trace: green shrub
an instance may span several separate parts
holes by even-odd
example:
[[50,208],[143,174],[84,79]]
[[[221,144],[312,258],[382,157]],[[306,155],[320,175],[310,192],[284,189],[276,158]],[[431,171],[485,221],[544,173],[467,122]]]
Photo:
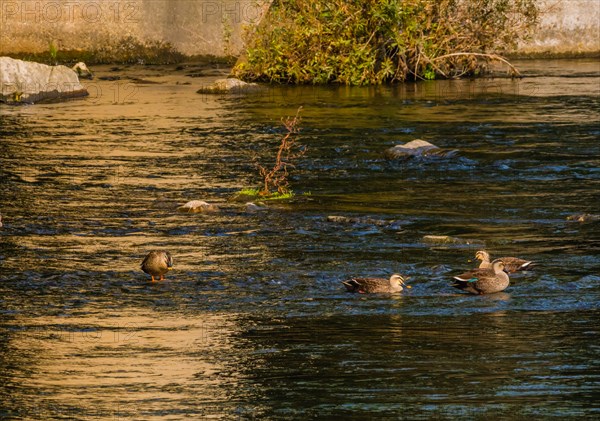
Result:
[[334,0],[311,1],[307,0],[275,0],[265,20],[246,37],[247,48],[245,60],[240,60],[233,71],[236,76],[246,80],[300,84],[338,83],[352,85],[374,84],[419,79],[446,78],[480,74],[486,70],[490,60],[505,60],[496,55],[513,49],[517,42],[527,37],[537,21],[538,13],[535,0],[356,0],[352,1]]

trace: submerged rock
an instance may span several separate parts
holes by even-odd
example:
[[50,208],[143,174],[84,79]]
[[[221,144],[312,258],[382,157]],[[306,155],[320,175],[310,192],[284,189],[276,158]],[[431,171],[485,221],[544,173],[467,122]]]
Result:
[[413,157],[424,157],[428,156],[447,157],[454,155],[457,150],[448,150],[442,149],[426,141],[420,139],[416,139],[407,143],[398,145],[387,149],[384,154],[387,159],[407,159]]
[[264,211],[268,209],[267,207],[263,206],[256,205],[256,204],[252,202],[248,202],[245,204],[245,208],[246,212],[253,213]]
[[198,200],[189,201],[189,202],[177,208],[179,212],[194,213],[210,213],[219,212],[219,208],[215,205],[204,201]]
[[584,213],[580,213],[582,214],[574,214],[567,217],[568,222],[569,221],[580,222],[591,222],[600,221],[600,215]]
[[473,245],[471,244],[483,245],[483,242],[477,240],[465,239],[444,235],[426,235],[423,237],[423,241],[430,244],[447,245],[449,244],[454,245]]
[[65,66],[49,66],[44,64],[13,59],[9,57],[0,57],[0,102],[11,103],[32,103],[51,100],[63,100],[71,98],[87,96],[88,92],[80,83],[76,72]]
[[401,229],[399,221],[373,218],[369,217],[349,217],[337,215],[329,215],[326,219],[328,222],[351,225],[368,225],[380,227],[385,227],[391,229],[397,230]]
[[165,82],[154,81],[152,80],[135,77],[130,76],[126,78],[132,81],[132,83],[137,84],[143,84],[148,85],[157,84],[161,84]]
[[249,83],[233,78],[227,78],[225,79],[219,79],[214,82],[210,85],[200,88],[196,93],[204,94],[208,93],[212,94],[233,93],[245,93],[258,91],[264,89],[262,86],[255,83]]

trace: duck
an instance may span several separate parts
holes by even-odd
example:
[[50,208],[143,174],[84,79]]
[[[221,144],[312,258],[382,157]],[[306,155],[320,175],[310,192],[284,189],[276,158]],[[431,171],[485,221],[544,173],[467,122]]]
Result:
[[367,293],[394,293],[402,291],[404,286],[408,288],[412,288],[405,284],[405,278],[399,274],[393,274],[389,279],[381,278],[352,278],[341,283],[343,284],[349,292]]
[[173,268],[173,260],[171,254],[167,251],[158,250],[160,251],[151,251],[147,254],[142,263],[141,266],[142,271],[148,274],[150,274],[152,278],[152,282],[156,281],[155,277],[159,277],[162,282],[166,273]]
[[477,295],[494,293],[502,291],[508,287],[510,282],[508,274],[505,271],[505,264],[502,259],[496,259],[491,264],[491,268],[478,268],[453,277],[455,281],[452,286],[461,290]]
[[88,68],[84,62],[77,62],[72,68],[72,70],[76,72],[78,76],[78,78],[93,79],[94,77],[92,73]]
[[[505,266],[505,271],[509,273],[513,273],[526,270],[531,267],[535,264],[533,261],[529,261],[522,259],[514,257],[501,257],[500,259],[504,262]],[[489,253],[483,250],[478,250],[475,255],[476,259],[481,260],[479,267],[485,269],[490,269],[492,266],[490,262],[490,257]]]

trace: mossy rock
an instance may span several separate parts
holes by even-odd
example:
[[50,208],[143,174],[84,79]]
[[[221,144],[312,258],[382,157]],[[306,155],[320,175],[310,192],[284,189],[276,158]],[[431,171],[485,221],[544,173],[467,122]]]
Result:
[[249,83],[233,78],[227,78],[225,79],[218,79],[210,85],[200,88],[196,93],[203,94],[243,94],[262,91],[266,88],[256,83]]

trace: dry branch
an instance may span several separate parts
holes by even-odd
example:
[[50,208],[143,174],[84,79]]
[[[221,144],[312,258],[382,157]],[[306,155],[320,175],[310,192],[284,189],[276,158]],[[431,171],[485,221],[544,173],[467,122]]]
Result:
[[300,157],[306,153],[306,148],[296,148],[296,136],[300,131],[298,126],[301,119],[299,115],[302,107],[299,107],[296,114],[293,118],[288,117],[281,120],[287,131],[286,135],[281,140],[273,167],[269,169],[263,165],[257,164],[260,174],[263,179],[263,186],[258,195],[265,196],[271,195],[271,189],[276,189],[278,193],[282,195],[289,193],[289,173],[288,168],[294,168],[292,161]]

